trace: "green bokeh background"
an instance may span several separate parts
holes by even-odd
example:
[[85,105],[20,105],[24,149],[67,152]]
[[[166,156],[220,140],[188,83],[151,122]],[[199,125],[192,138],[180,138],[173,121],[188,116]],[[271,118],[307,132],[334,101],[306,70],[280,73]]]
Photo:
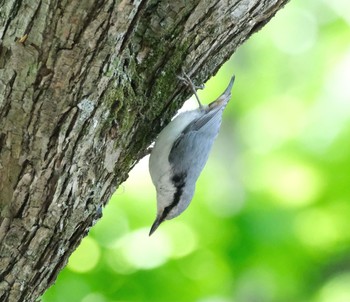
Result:
[[[117,191],[103,213],[103,217],[93,228],[70,259],[68,266],[61,272],[56,282],[43,297],[44,302],[76,301],[89,302],[130,301],[158,301],[241,302],[288,301],[341,302],[350,301],[350,59],[350,2],[346,0],[292,0],[273,20],[239,49],[214,78],[209,80],[204,91],[199,93],[203,102],[208,103],[217,97],[227,85],[232,73],[237,75],[231,101],[225,111],[222,128],[208,162],[198,182],[194,198],[188,210],[176,219],[166,222],[149,238],[148,233],[156,212],[155,191],[148,174],[148,158],[141,161],[130,174],[129,179]],[[194,101],[187,106],[196,106]]]

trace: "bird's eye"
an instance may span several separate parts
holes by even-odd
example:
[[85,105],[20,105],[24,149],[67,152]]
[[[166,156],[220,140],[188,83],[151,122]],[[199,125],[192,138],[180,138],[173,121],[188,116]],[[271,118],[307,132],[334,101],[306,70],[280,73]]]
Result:
[[180,187],[184,186],[185,181],[186,177],[186,173],[177,173],[179,174],[175,174],[171,179],[172,183],[176,186],[174,187]]

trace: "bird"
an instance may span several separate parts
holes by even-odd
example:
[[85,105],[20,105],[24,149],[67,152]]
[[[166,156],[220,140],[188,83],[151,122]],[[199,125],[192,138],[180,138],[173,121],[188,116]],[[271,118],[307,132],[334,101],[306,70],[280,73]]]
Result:
[[149,170],[152,181],[156,189],[157,203],[157,213],[156,218],[150,230],[149,235],[152,235],[162,222],[175,218],[185,211],[192,199],[195,191],[196,182],[207,161],[214,141],[218,134],[221,124],[223,111],[231,97],[231,90],[236,76],[233,75],[225,91],[214,101],[207,105],[203,105],[200,101],[196,91],[196,87],[185,72],[182,76],[178,76],[193,92],[199,105],[196,109],[180,113],[162,130],[156,140],[149,159]]

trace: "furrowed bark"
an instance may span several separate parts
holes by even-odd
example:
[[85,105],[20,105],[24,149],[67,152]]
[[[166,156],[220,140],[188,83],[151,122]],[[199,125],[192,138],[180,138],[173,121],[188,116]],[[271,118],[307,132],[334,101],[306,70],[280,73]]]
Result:
[[200,84],[210,77],[250,35],[262,27],[288,0],[195,1],[105,0],[64,1],[52,0],[0,0],[0,257],[0,301],[33,301],[52,284],[74,250],[100,215],[101,210],[117,187],[122,183],[143,152],[188,96],[189,92],[176,77],[183,69]]

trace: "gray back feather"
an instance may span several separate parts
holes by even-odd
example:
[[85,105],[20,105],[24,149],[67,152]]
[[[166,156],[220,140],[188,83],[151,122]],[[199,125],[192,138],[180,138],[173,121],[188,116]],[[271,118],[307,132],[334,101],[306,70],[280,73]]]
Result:
[[181,175],[186,174],[186,184],[194,186],[196,181],[200,174],[206,163],[213,143],[219,131],[222,118],[222,113],[230,98],[234,77],[233,77],[225,91],[218,99],[207,107],[202,109],[202,115],[190,123],[182,132],[175,142],[170,152],[168,159],[175,175]]

